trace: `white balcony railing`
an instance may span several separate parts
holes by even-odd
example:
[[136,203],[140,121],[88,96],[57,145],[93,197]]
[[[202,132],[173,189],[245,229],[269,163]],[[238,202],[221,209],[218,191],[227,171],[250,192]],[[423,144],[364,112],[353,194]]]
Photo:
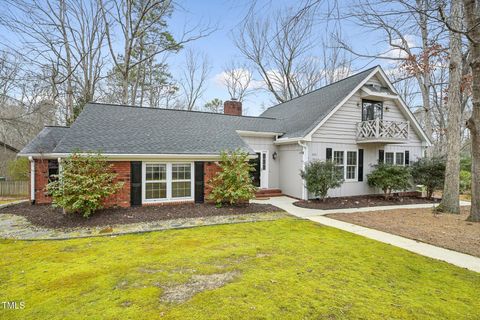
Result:
[[357,141],[372,142],[406,142],[409,137],[409,121],[391,121],[383,120],[378,118],[374,120],[364,121],[357,123]]

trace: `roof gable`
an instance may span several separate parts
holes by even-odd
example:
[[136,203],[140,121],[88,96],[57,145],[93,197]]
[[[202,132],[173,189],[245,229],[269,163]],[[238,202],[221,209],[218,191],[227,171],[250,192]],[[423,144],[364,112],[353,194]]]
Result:
[[366,79],[372,74],[377,67],[374,67],[313,91],[307,94],[269,108],[260,115],[284,120],[285,129],[285,133],[281,138],[300,138],[306,135],[321,122],[324,118],[359,86]]

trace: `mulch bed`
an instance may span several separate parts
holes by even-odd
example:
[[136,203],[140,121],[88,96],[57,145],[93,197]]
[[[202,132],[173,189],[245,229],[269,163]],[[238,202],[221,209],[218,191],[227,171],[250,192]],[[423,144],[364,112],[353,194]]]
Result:
[[338,213],[328,214],[327,217],[375,229],[446,248],[457,251],[480,257],[480,223],[466,221],[470,210],[470,206],[463,206],[461,209],[461,214],[434,214],[431,209],[427,208],[419,209],[402,209],[347,213]]
[[99,210],[87,219],[78,214],[70,214],[64,215],[61,209],[53,207],[49,205],[31,205],[27,203],[22,204],[14,205],[0,209],[0,214],[13,214],[23,216],[34,225],[49,228],[62,229],[80,227],[87,227],[108,226],[116,224],[125,224],[184,218],[196,218],[212,216],[248,214],[265,212],[284,211],[279,208],[272,205],[251,203],[247,206],[225,206],[217,209],[214,204],[186,204],[166,206],[151,206],[124,208],[115,208]]
[[435,203],[440,202],[440,199],[429,199],[411,196],[397,197],[393,197],[387,200],[383,196],[371,195],[365,196],[337,197],[332,198],[328,198],[324,201],[320,200],[301,200],[294,203],[295,206],[312,209],[335,209],[356,208],[382,206],[397,205],[422,204]]

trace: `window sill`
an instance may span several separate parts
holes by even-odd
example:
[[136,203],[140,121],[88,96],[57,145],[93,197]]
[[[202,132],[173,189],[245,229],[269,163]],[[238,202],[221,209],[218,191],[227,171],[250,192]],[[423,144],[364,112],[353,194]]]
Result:
[[192,201],[195,199],[192,197],[180,197],[178,198],[172,198],[154,199],[143,199],[142,204],[160,203],[169,202],[179,202]]

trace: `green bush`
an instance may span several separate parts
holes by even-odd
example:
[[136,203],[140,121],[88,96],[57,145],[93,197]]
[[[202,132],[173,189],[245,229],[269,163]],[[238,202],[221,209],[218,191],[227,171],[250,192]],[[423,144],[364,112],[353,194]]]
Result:
[[460,193],[464,194],[466,193],[470,193],[471,191],[471,181],[472,183],[471,173],[470,171],[462,170],[460,172]]
[[329,189],[333,188],[340,187],[343,182],[343,172],[344,171],[340,172],[331,161],[326,161],[314,160],[305,165],[305,169],[301,171],[300,175],[305,181],[307,190],[312,193],[318,198],[319,196],[324,202]]
[[12,180],[29,180],[30,174],[30,162],[28,158],[24,157],[20,157],[16,159],[9,161],[7,165],[8,177]]
[[112,165],[108,164],[104,157],[99,154],[91,154],[84,156],[75,153],[61,161],[61,173],[55,181],[50,182],[47,186],[47,191],[51,194],[54,206],[61,207],[68,213],[80,213],[87,217],[97,210],[103,208],[103,202],[105,198],[117,192],[123,186],[123,182],[113,182],[117,174],[112,172]]
[[411,175],[407,167],[391,165],[389,164],[378,164],[375,168],[371,173],[367,175],[368,183],[369,186],[379,188],[384,192],[384,196],[387,200],[390,197],[393,190],[405,190],[410,187],[410,181]]
[[217,206],[221,206],[224,204],[236,205],[248,202],[248,200],[254,198],[256,189],[252,182],[250,172],[255,170],[248,160],[249,154],[240,150],[230,152],[222,152],[219,164],[220,169],[212,179],[208,182],[208,186],[212,189],[208,197],[209,200],[214,200]]
[[427,197],[429,200],[432,196],[434,191],[443,188],[445,177],[445,162],[442,158],[436,157],[430,158],[423,158],[413,163],[411,167],[411,172],[413,180],[416,184],[424,185],[426,187]]

